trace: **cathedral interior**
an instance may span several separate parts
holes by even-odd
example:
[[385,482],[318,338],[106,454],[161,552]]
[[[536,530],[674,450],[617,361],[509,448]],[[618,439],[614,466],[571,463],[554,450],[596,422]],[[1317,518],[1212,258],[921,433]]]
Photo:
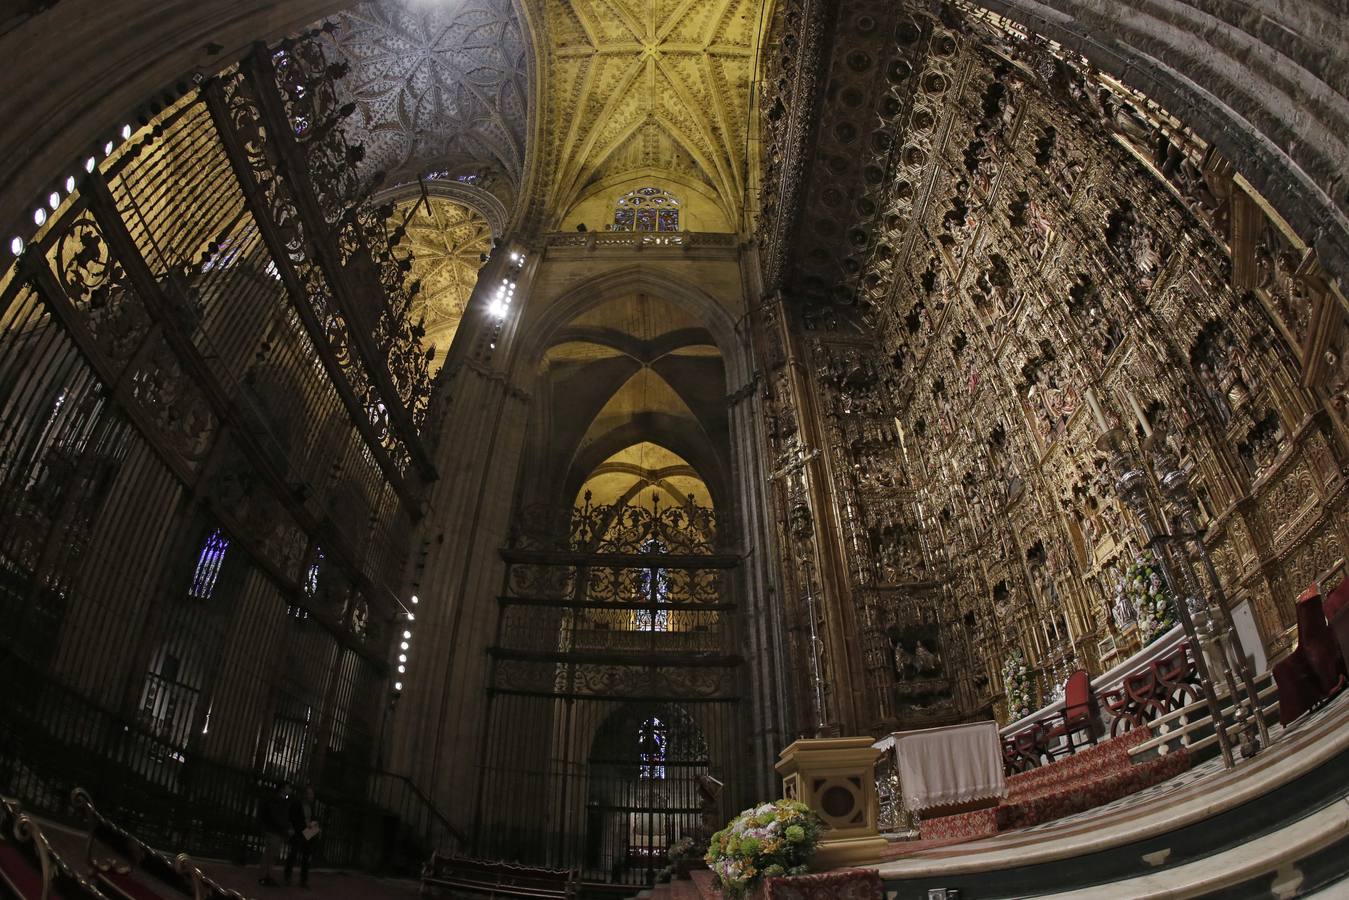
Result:
[[[86,827],[91,805],[151,848],[204,861],[197,875],[258,895],[259,811],[276,791],[313,785],[323,828],[314,865],[377,876],[363,897],[420,877],[423,896],[470,897],[491,871],[497,897],[564,896],[510,885],[511,871],[566,871],[568,897],[623,898],[654,889],[678,844],[784,793],[783,762],[834,739],[878,741],[862,777],[820,801],[824,821],[845,834],[854,803],[885,847],[861,863],[889,897],[1291,897],[1349,889],[1349,567],[1349,11],[1342,0],[1038,0],[14,0],[0,14],[0,577],[0,896],[37,897],[5,872],[33,854],[62,897],[118,897],[60,836]],[[900,786],[903,735],[951,733],[987,722],[1005,795],[995,809],[922,815]],[[1112,759],[1109,778],[1072,782],[1084,753]]]

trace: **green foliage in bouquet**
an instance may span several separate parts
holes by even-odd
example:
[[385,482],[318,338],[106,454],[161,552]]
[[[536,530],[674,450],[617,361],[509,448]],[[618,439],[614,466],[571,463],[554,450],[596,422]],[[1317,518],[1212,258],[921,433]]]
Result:
[[1177,622],[1177,613],[1173,599],[1167,590],[1155,557],[1151,551],[1143,551],[1127,568],[1118,589],[1118,597],[1133,608],[1136,614],[1139,636],[1143,644],[1147,645],[1170,629]]
[[1020,648],[1016,648],[1009,655],[1004,663],[1002,671],[1004,687],[1006,692],[1009,723],[1030,714],[1032,701],[1030,678],[1026,661]]
[[803,803],[784,799],[747,809],[732,820],[727,827],[713,835],[705,859],[725,897],[732,900],[743,897],[766,877],[803,874],[824,830],[821,819]]

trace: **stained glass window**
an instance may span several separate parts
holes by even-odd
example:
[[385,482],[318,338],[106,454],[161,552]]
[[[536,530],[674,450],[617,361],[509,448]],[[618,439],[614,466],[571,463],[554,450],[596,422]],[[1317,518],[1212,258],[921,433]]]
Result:
[[666,725],[659,718],[653,717],[645,720],[639,730],[638,747],[640,761],[639,777],[646,779],[663,779],[665,775],[665,768],[667,737]]
[[[667,572],[662,568],[649,568],[642,571],[638,577],[642,601],[657,605],[663,604],[667,601],[669,586]],[[668,631],[670,611],[664,608],[640,609],[635,612],[635,631]],[[665,547],[660,541],[652,539],[643,546],[644,553],[665,553]]]
[[307,571],[304,586],[304,591],[307,597],[312,599],[317,595],[319,583],[320,566],[324,558],[321,548],[316,547],[314,560]]
[[628,193],[618,199],[615,210],[613,230],[646,232],[679,230],[679,202],[674,196],[657,187],[643,187]]
[[191,597],[200,600],[209,600],[212,596],[229,543],[228,538],[224,536],[220,530],[216,529],[209,536],[201,549],[194,573],[190,593]]

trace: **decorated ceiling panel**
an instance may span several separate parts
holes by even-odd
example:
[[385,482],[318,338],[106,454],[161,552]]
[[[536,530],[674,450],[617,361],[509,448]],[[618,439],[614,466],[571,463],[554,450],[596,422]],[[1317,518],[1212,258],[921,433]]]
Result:
[[707,184],[733,220],[742,201],[748,103],[758,11],[758,0],[542,0],[550,42],[547,54],[549,88],[543,184],[547,185],[544,209],[552,217],[561,216],[591,183],[637,173],[666,174]]
[[343,101],[356,103],[355,118],[366,155],[360,166],[367,179],[379,171],[386,173],[386,183],[408,180],[429,171],[474,175],[500,195],[515,195],[523,176],[527,111],[528,44],[511,0],[371,0],[359,3],[335,18],[330,53],[351,68],[341,82]]
[[480,214],[466,206],[443,198],[429,197],[396,205],[393,220],[406,223],[406,233],[401,246],[412,255],[412,266],[407,277],[410,282],[420,282],[420,291],[415,299],[412,314],[414,319],[424,317],[425,343],[438,346],[438,359],[443,357],[454,335],[477,280],[482,257],[491,247],[492,236],[488,223]]

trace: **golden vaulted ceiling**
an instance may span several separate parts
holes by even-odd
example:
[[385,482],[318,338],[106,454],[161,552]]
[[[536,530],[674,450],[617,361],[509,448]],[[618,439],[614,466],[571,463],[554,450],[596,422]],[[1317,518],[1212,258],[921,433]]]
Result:
[[425,343],[438,347],[436,364],[440,362],[449,346],[476,283],[482,255],[490,249],[492,237],[487,221],[481,214],[463,204],[435,196],[401,202],[395,206],[394,221],[406,222],[406,232],[400,247],[412,256],[412,267],[408,275],[409,282],[420,282],[421,289],[414,301],[412,315],[414,319],[425,316]]
[[760,0],[538,0],[548,45],[542,50],[545,91],[541,145],[534,147],[543,218],[554,224],[590,186],[642,176],[690,181],[707,186],[733,222],[738,218],[744,192],[747,125]]

